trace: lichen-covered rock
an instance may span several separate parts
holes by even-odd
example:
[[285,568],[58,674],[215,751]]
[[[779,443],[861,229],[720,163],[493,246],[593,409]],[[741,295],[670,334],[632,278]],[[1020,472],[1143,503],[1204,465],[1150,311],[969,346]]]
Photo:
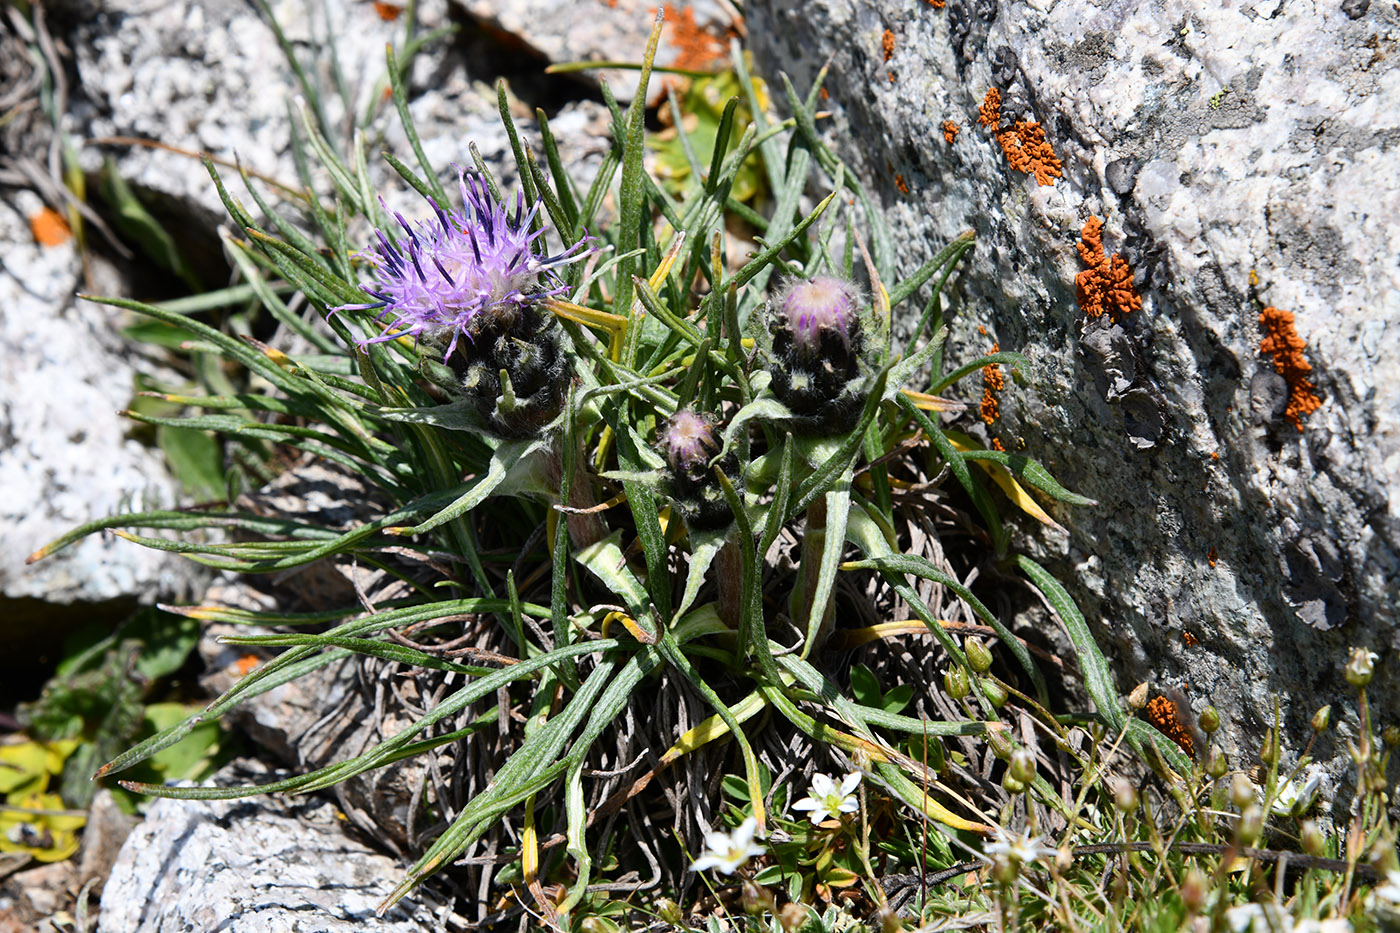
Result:
[[[875,192],[893,231],[893,267],[906,272],[969,226],[979,239],[953,290],[953,353],[964,360],[998,345],[1028,355],[1025,383],[1001,396],[1002,419],[989,430],[1010,449],[1026,451],[1100,506],[1058,513],[1070,539],[1045,542],[1128,684],[1134,678],[1181,686],[1195,708],[1217,705],[1242,755],[1254,746],[1281,698],[1290,742],[1305,740],[1307,716],[1326,702],[1350,708],[1342,733],[1355,729],[1355,697],[1339,676],[1348,644],[1365,644],[1381,653],[1372,708],[1400,709],[1400,632],[1396,602],[1400,565],[1400,381],[1395,347],[1400,320],[1400,177],[1392,170],[1400,137],[1400,73],[1394,66],[1400,17],[1394,6],[1361,2],[1320,8],[1261,3],[950,0],[947,5],[821,0],[800,5],[760,0],[745,6],[760,67],[789,73],[801,90],[829,60],[830,139]],[[1085,288],[1136,292],[1141,308],[1104,315]],[[1258,351],[1269,336],[1312,368],[1291,369]],[[1039,132],[1062,173],[1031,176]],[[1000,108],[980,124],[978,112],[990,88],[999,90]],[[1314,751],[1340,765],[1345,743],[1323,740]],[[1277,315],[1260,322],[1265,306],[1291,311],[1292,335]],[[1086,257],[1098,259],[1099,280],[1080,279]],[[1090,234],[1102,236],[1103,257],[1094,254]]]
[[25,557],[77,525],[120,511],[172,507],[179,496],[160,453],[126,436],[129,423],[116,413],[132,398],[134,371],[118,328],[126,313],[75,298],[83,266],[72,241],[37,244],[28,223],[43,207],[32,191],[13,191],[0,196],[0,242],[5,248],[0,270],[0,342],[10,350],[0,370],[0,558],[0,640],[10,648],[16,664],[33,665],[41,653],[56,649],[68,619],[77,626],[94,616],[128,613],[138,602],[189,596],[199,568],[169,553],[147,550],[107,536],[92,536],[33,566],[25,567]]
[[[263,797],[221,801],[158,800],[126,841],[103,891],[98,933],[168,933],[221,930],[231,933],[283,933],[294,930],[412,933],[440,928],[428,903],[432,894],[423,888],[379,918],[374,911],[405,873],[407,867],[347,836],[344,823],[333,805],[317,796],[303,797]],[[260,764],[241,759],[216,775],[216,784],[264,783],[277,778]]]

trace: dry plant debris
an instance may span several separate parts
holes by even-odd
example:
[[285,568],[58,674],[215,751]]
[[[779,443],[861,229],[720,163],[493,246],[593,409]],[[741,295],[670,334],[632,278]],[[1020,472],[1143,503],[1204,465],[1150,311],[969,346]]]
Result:
[[1116,252],[1111,258],[1105,254],[1102,244],[1102,220],[1092,215],[1081,230],[1082,241],[1077,246],[1082,261],[1086,268],[1075,276],[1078,305],[1088,316],[1096,318],[1107,312],[1115,324],[1125,315],[1141,308],[1141,299],[1134,289],[1132,271],[1126,259]]
[[1293,312],[1267,306],[1259,315],[1259,321],[1265,331],[1259,347],[1260,353],[1273,355],[1274,370],[1285,379],[1290,389],[1285,414],[1301,433],[1303,419],[1321,406],[1321,399],[1317,396],[1310,375],[1312,368],[1304,356],[1305,342],[1297,335]]

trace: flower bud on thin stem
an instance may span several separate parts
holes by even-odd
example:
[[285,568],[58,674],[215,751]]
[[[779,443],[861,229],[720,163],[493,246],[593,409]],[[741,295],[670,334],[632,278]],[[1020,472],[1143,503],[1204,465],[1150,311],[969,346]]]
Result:
[[991,667],[993,660],[990,650],[979,638],[972,637],[966,640],[965,649],[969,664],[975,673],[986,673]]
[[1304,820],[1300,828],[1300,839],[1303,850],[1308,854],[1317,857],[1324,856],[1326,849],[1326,840],[1315,821],[1311,820]]
[[1224,776],[1228,770],[1228,762],[1222,750],[1216,745],[1212,744],[1207,751],[1205,762],[1205,770],[1210,777],[1218,779]]
[[1254,803],[1256,796],[1256,787],[1245,774],[1239,773],[1232,779],[1230,790],[1230,800],[1237,807],[1242,809]]
[[1330,721],[1330,713],[1331,709],[1330,704],[1322,707],[1316,711],[1310,721],[1310,726],[1315,733],[1320,734],[1324,732],[1328,729]]
[[1392,725],[1386,726],[1382,732],[1382,740],[1387,747],[1394,748],[1400,745],[1400,726]]
[[959,701],[965,698],[970,692],[970,685],[966,674],[960,666],[952,666],[944,674],[945,691],[954,701]]
[[996,709],[1000,709],[1009,701],[1009,694],[1006,688],[998,681],[992,677],[986,676],[980,680],[981,688],[989,703]]
[[1219,714],[1215,707],[1211,706],[1207,706],[1200,714],[1198,720],[1198,725],[1201,731],[1209,735],[1214,734],[1220,727],[1221,722]]
[[1014,750],[1011,756],[1008,773],[1023,784],[1027,784],[1034,780],[1037,770],[1035,756],[1029,749],[1021,747]]
[[1242,811],[1236,827],[1236,838],[1238,843],[1244,846],[1251,846],[1258,841],[1262,832],[1264,815],[1262,807],[1255,804],[1251,804]]
[[1266,731],[1259,753],[1260,760],[1264,763],[1271,766],[1277,764],[1279,757],[1279,745],[1276,730],[1271,728]]
[[1379,657],[1376,653],[1360,647],[1353,647],[1344,671],[1347,682],[1353,686],[1360,688],[1366,687],[1371,681],[1374,670],[1374,663]]
[[1121,812],[1125,814],[1133,812],[1138,806],[1138,794],[1132,784],[1126,778],[1114,778],[1113,785],[1114,806]]
[[1145,707],[1148,701],[1149,689],[1149,685],[1145,682],[1137,685],[1129,694],[1127,698],[1127,704],[1134,712],[1139,711]]

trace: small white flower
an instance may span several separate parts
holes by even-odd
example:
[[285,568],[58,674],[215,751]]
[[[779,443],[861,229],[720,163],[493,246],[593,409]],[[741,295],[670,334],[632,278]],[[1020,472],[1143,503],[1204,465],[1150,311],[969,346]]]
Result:
[[861,780],[861,772],[855,771],[844,775],[838,788],[834,778],[824,773],[815,773],[812,779],[808,796],[794,803],[793,810],[810,810],[809,818],[813,825],[818,825],[829,816],[844,813],[853,813],[859,810],[859,803],[854,793]]
[[757,844],[754,839],[757,827],[757,820],[752,816],[745,819],[732,833],[714,832],[706,833],[706,848],[691,866],[690,871],[701,871],[714,868],[727,875],[732,874],[752,857],[764,854],[766,850],[764,846]]
[[1305,769],[1304,772],[1285,782],[1279,788],[1270,808],[1275,815],[1284,817],[1303,815],[1310,809],[1316,797],[1324,773],[1320,765],[1314,764]]
[[1322,920],[1304,919],[1296,922],[1293,928],[1293,933],[1352,933],[1353,927],[1347,919],[1336,919]]
[[1289,915],[1275,907],[1267,907],[1258,903],[1249,903],[1228,908],[1225,913],[1226,928],[1233,933],[1293,933],[1293,922]]
[[1387,879],[1385,883],[1373,889],[1373,893],[1375,898],[1395,908],[1400,908],[1400,871],[1389,871],[1387,875]]
[[985,845],[984,852],[991,857],[1004,856],[1019,865],[1037,861],[1053,859],[1057,854],[1057,849],[1043,844],[1043,837],[1030,835],[1026,833],[1014,834],[1002,827],[996,827],[996,839]]

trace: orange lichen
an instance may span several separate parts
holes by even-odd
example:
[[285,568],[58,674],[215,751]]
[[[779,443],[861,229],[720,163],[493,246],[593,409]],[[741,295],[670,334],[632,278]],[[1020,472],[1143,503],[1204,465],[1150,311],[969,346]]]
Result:
[[[999,403],[996,394],[1005,388],[1005,380],[997,364],[992,363],[982,368],[982,373],[984,392],[979,408],[980,415],[985,424],[992,425],[999,418]],[[995,353],[999,352],[999,344],[994,343],[990,352]]]
[[1294,316],[1291,312],[1267,306],[1259,315],[1259,321],[1265,330],[1258,352],[1272,355],[1275,371],[1284,378],[1289,388],[1289,395],[1284,414],[1293,422],[1298,431],[1303,431],[1302,420],[1321,406],[1321,399],[1317,396],[1310,375],[1312,368],[1304,356],[1305,343],[1296,333]]
[[1209,548],[1207,556],[1209,565],[1212,569],[1216,566],[1218,555],[1216,548],[1213,546]]
[[821,87],[819,93],[820,98],[824,101],[829,100],[830,96],[828,91],[826,87]]
[[32,234],[36,242],[44,246],[57,246],[67,241],[71,236],[71,229],[63,217],[57,212],[45,206],[29,218],[29,222]]
[[1199,639],[1190,631],[1183,630],[1182,636],[1184,644],[1188,647],[1196,647],[1199,643]]
[[942,124],[942,129],[944,137],[946,143],[953,144],[960,128],[957,124],[950,120],[945,120]]
[[946,5],[946,0],[925,0],[932,7],[936,9],[943,9]]
[[990,445],[993,450],[1004,452],[1005,450],[1005,446],[999,438],[993,437],[991,441]]
[[666,3],[663,8],[667,28],[666,41],[679,52],[674,61],[670,63],[671,67],[686,70],[707,71],[727,58],[727,44],[724,38],[714,35],[696,22],[693,10],[687,5],[679,9],[671,3]]
[[883,33],[881,43],[882,43],[883,59],[886,63],[892,58],[895,50],[896,40],[895,34],[890,29],[885,29]]
[[1011,129],[996,133],[996,137],[1013,169],[1034,175],[1039,186],[1053,186],[1055,178],[1062,177],[1062,165],[1046,138],[1042,124],[1017,120]]
[[234,662],[233,667],[239,675],[245,675],[257,667],[261,660],[256,654],[248,654],[239,658]]
[[1178,745],[1189,756],[1194,757],[1195,753],[1194,741],[1190,728],[1181,721],[1175,702],[1164,696],[1158,696],[1149,701],[1145,707],[1145,711],[1148,721],[1157,729]]
[[1115,323],[1125,315],[1141,308],[1141,300],[1134,288],[1131,268],[1124,256],[1115,253],[1111,258],[1105,254],[1102,244],[1102,221],[1092,215],[1082,229],[1078,251],[1086,269],[1076,275],[1075,281],[1079,306],[1088,316],[1096,318],[1107,312]]
[[1000,114],[1001,96],[999,91],[995,86],[987,91],[983,102],[979,108],[978,123],[985,127],[996,127],[1000,121]]
[[897,188],[902,194],[909,194],[909,187],[903,175],[897,173],[895,177],[895,184]]
[[397,20],[402,14],[404,10],[403,6],[383,0],[374,0],[373,6],[377,14],[383,21],[390,22]]

